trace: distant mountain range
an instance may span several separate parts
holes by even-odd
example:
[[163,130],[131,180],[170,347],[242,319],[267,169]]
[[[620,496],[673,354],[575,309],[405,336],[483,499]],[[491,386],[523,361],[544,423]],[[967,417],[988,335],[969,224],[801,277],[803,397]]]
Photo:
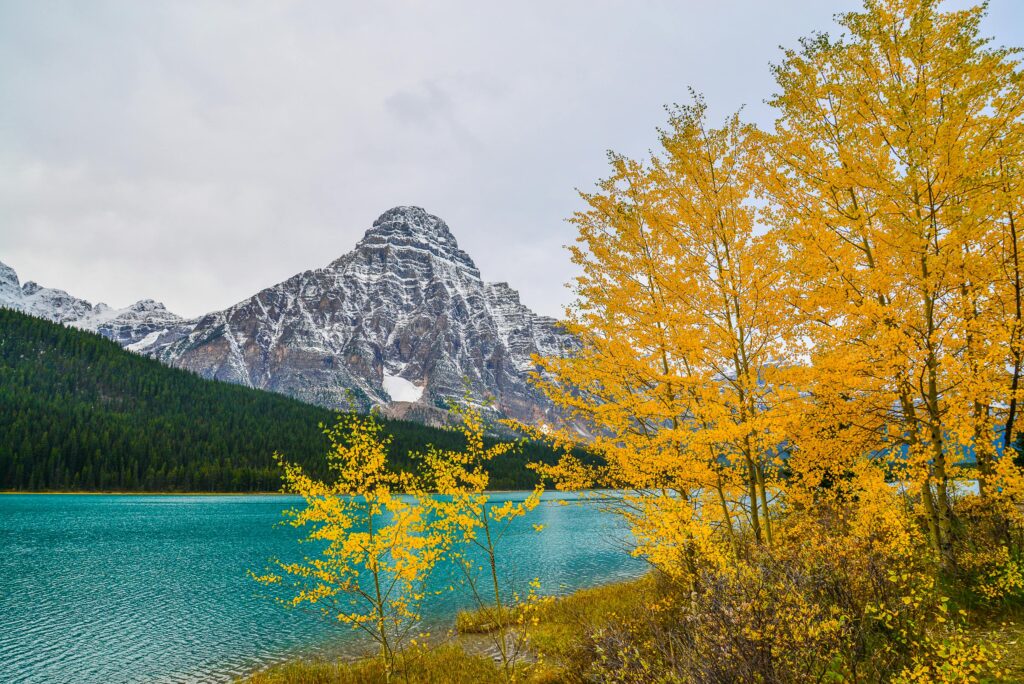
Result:
[[538,316],[520,302],[518,293],[506,283],[486,283],[471,258],[460,248],[445,222],[418,207],[393,207],[380,216],[351,251],[323,268],[300,273],[231,307],[192,320],[171,313],[159,302],[144,299],[122,310],[94,304],[29,281],[22,286],[14,270],[0,263],[0,306],[99,333],[126,348],[209,378],[269,390],[329,408],[382,406],[385,415],[435,424],[446,422],[445,404],[468,393],[473,401],[490,401],[499,413],[535,424],[560,420],[555,408],[526,378],[535,367],[532,356],[564,355],[577,348],[577,341],[549,317]]

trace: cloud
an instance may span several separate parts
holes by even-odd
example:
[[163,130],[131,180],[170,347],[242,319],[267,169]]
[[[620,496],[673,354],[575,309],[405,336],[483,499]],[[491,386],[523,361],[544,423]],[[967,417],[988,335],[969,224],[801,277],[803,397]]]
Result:
[[451,120],[453,108],[451,98],[444,90],[435,84],[430,82],[422,84],[417,90],[401,90],[386,98],[384,105],[400,122],[418,125],[428,129],[436,129],[439,120]]
[[[149,296],[188,316],[228,306],[301,270],[322,266],[351,248],[380,212],[397,204],[417,204],[444,218],[487,279],[510,282],[533,309],[558,316],[570,297],[563,285],[574,273],[563,246],[575,237],[565,219],[580,206],[575,188],[587,188],[606,173],[606,148],[638,156],[654,145],[666,103],[685,99],[689,85],[705,93],[716,117],[746,104],[749,118],[768,124],[772,116],[762,102],[773,90],[768,63],[803,34],[832,27],[831,14],[858,6],[856,0],[762,2],[540,2],[497,3],[400,1],[371,3],[273,0],[147,3],[124,0],[0,1],[0,249],[0,260],[17,268],[22,277],[116,306]],[[1024,44],[1024,10],[1008,0],[994,0],[986,29],[1001,43]]]

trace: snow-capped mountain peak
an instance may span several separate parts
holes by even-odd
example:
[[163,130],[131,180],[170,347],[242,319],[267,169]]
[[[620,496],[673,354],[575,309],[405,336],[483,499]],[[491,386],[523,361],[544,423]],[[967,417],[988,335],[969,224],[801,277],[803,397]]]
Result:
[[207,376],[273,390],[331,407],[347,407],[352,399],[363,408],[397,401],[437,407],[462,398],[467,386],[475,399],[493,401],[497,411],[531,421],[548,415],[554,408],[526,381],[526,373],[535,368],[530,356],[563,354],[577,343],[550,318],[538,316],[522,305],[517,292],[505,283],[485,284],[473,260],[459,246],[446,222],[418,207],[399,206],[382,213],[352,250],[324,268],[303,272],[223,311],[203,316],[189,335],[168,346],[162,342],[150,351],[164,360]]
[[[502,414],[533,422],[557,422],[553,406],[525,378],[535,367],[531,355],[562,355],[576,348],[577,342],[550,318],[536,315],[521,303],[518,293],[506,283],[485,283],[470,256],[462,251],[446,222],[418,207],[398,206],[383,213],[350,251],[323,268],[302,272],[229,308],[187,322],[166,310],[162,304],[146,299],[120,310],[88,304],[53,289],[70,300],[43,316],[98,331],[130,349],[209,377],[274,391],[333,408],[380,406],[427,420],[450,400],[461,400],[467,390],[475,401],[490,401]],[[1,267],[0,297],[7,297],[13,281],[20,303],[39,294],[25,295],[13,270]],[[53,313],[77,307],[73,316],[58,318]]]
[[459,248],[456,239],[445,222],[439,218],[428,213],[423,208],[412,206],[399,206],[384,212],[356,245],[356,251],[380,248],[389,248],[396,251],[405,249],[426,251],[436,257],[457,263],[479,274],[478,270],[469,256]]

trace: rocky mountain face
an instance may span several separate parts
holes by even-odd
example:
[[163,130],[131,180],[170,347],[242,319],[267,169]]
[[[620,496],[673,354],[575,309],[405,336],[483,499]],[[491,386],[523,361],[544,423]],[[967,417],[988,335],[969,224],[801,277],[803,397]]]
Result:
[[[557,421],[553,406],[527,382],[526,375],[535,368],[531,355],[563,355],[578,344],[550,318],[539,316],[520,303],[518,293],[505,283],[486,283],[443,221],[417,207],[396,207],[382,214],[350,253],[322,268],[301,273],[227,309],[188,322],[146,299],[124,310],[100,309],[53,289],[47,301],[62,301],[45,316],[43,304],[20,310],[98,331],[131,349],[208,377],[274,391],[331,408],[383,406],[389,414],[430,423],[444,423],[446,401],[469,395],[475,401],[490,401],[501,414],[534,423]],[[0,270],[0,306],[6,301],[7,280],[17,277]],[[26,283],[19,301],[30,299]],[[55,318],[57,312],[67,312],[68,318]]]

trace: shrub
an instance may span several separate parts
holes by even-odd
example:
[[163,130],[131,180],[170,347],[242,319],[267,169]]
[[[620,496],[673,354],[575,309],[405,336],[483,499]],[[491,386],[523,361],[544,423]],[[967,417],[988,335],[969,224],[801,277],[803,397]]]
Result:
[[937,681],[963,681],[989,668],[994,651],[984,645],[968,645],[952,622],[948,600],[939,592],[927,543],[917,530],[914,521],[891,507],[884,516],[866,500],[818,506],[814,515],[791,510],[774,547],[748,543],[741,560],[725,571],[706,569],[698,576],[695,586],[663,576],[654,598],[586,629],[574,657],[580,680],[637,684],[669,682],[726,682],[919,681],[930,675]]

